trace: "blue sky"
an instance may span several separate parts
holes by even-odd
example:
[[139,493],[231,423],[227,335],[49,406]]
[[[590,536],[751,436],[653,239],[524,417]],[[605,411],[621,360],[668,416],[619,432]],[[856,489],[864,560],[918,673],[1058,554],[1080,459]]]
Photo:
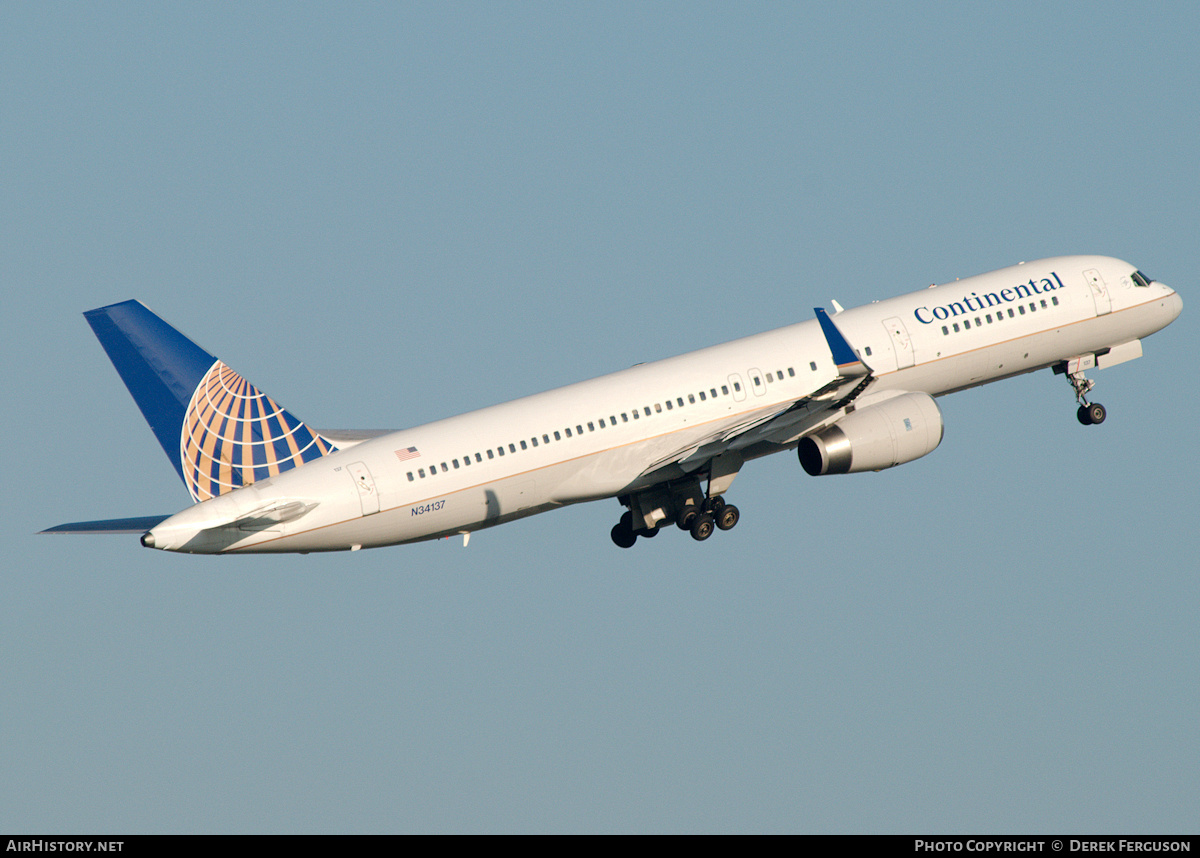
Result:
[[[1194,830],[1200,789],[1195,428],[1200,412],[1187,358],[1200,264],[1196,227],[1200,12],[1187,4],[235,4],[41,4],[0,6],[0,280],[4,285],[4,561],[0,568],[0,829],[51,832],[1174,832]],[[814,305],[857,304],[1025,260],[1067,253],[1114,254],[1181,290],[1184,316],[1145,344],[1145,358],[1094,375],[1110,417],[1102,428],[1079,427],[1069,385],[1048,371],[942,399],[947,436],[934,455],[886,473],[810,479],[788,455],[750,463],[729,492],[744,514],[737,529],[701,545],[677,533],[620,552],[608,542],[617,502],[574,507],[455,541],[322,557],[200,558],[143,550],[134,538],[34,537],[59,521],[176,512],[188,497],[79,313],[136,296],[313,426],[400,428],[811,317]]]

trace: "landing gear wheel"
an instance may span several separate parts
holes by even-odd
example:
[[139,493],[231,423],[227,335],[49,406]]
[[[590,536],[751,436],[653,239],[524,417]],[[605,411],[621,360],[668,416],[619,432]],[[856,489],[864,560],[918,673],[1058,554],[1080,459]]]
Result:
[[1083,425],[1091,425],[1091,421],[1089,413],[1089,407],[1085,405],[1080,405],[1077,411],[1077,420]]
[[687,505],[678,514],[676,522],[678,527],[682,530],[688,531],[692,530],[695,520],[700,514],[699,509],[693,505]]
[[691,526],[690,531],[693,538],[698,541],[703,541],[709,538],[715,530],[715,520],[711,515],[704,513],[697,516],[694,520]]
[[704,502],[704,511],[711,514],[715,517],[719,517],[726,504],[722,497],[717,496],[708,498]]
[[637,536],[632,530],[627,527],[623,527],[621,523],[614,525],[610,533],[613,543],[621,548],[630,548],[636,543]]
[[1098,425],[1103,423],[1106,418],[1106,410],[1103,405],[1096,403],[1092,403],[1086,407],[1090,425]]
[[659,530],[656,526],[655,528],[651,528],[641,531],[639,531],[637,535],[646,538],[652,538],[658,535]]
[[740,518],[740,512],[736,506],[729,504],[722,507],[715,520],[716,527],[723,531],[731,530],[738,522]]

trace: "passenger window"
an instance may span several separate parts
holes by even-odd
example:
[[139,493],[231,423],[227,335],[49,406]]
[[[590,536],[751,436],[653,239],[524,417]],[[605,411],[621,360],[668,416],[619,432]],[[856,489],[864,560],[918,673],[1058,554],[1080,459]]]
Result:
[[716,399],[718,395],[717,392],[715,388],[714,388],[710,390],[710,392],[711,398]]
[[1048,305],[1045,299],[1041,299],[1040,304],[1042,309],[1047,309]]
[[423,468],[418,470],[418,474],[420,478],[425,478],[426,474]]
[[560,432],[556,430],[554,433],[554,437],[555,441],[559,441],[561,440],[561,436]]
[[734,382],[734,390],[738,392],[742,391],[741,390],[740,382]]
[[682,397],[678,397],[677,399],[677,403],[679,407],[684,407],[684,401]]
[[571,438],[572,436],[572,431],[569,427],[564,430],[567,438]]
[[673,406],[672,402],[668,399],[665,404],[666,404],[667,410],[672,410]]
[[817,369],[817,365],[815,361],[814,362],[810,362],[810,370],[812,371],[816,371]]
[[953,323],[953,329],[955,333],[960,332],[960,325],[957,323]]
[[505,455],[505,451],[502,445],[497,448],[497,452],[500,457],[502,457]]
[[794,368],[790,367],[788,369],[788,373],[789,377],[794,377],[795,373]]
[[[628,412],[623,412],[621,415],[622,422],[626,423],[629,422]],[[635,415],[636,417],[636,413],[635,411]]]
[[475,458],[476,463],[482,462],[482,458],[481,454],[477,452],[477,453],[474,454]]
[[729,390],[727,385],[722,385],[721,388],[722,395],[729,395]]
[[964,320],[963,325],[964,326],[964,330],[969,330],[971,326],[971,324],[969,320]]
[[662,413],[662,407],[661,403],[656,403],[654,407],[656,413]]
[[701,401],[706,401],[706,395],[704,391],[700,391],[699,396]]
[[464,466],[469,466],[471,463],[471,459],[469,455],[464,457],[463,462]]
[[459,460],[457,459],[453,459],[452,462],[453,468],[457,469],[460,467]]
[[407,478],[409,482],[414,481],[414,476],[413,472],[407,472]]
[[634,420],[640,419],[640,412],[636,409],[632,411],[633,419],[636,419]]
[[583,433],[583,429],[582,425],[577,425],[576,430],[576,431],[578,435],[582,435]]
[[772,373],[768,373],[766,377],[767,382],[769,383],[773,383],[774,379],[773,375]]
[[543,443],[548,444],[550,443],[550,439],[548,435],[544,433],[542,437]]
[[609,421],[611,426],[615,426],[617,422],[617,417],[616,419],[615,415],[610,415]]
[[1025,314],[1025,310],[1024,305],[1022,305],[1018,307],[1019,314],[1023,315]]
[[949,330],[947,326],[942,326],[942,330],[944,335],[948,335],[949,334]]
[[1052,303],[1055,307],[1059,305],[1059,301],[1057,297],[1058,296],[1052,296]]
[[605,420],[602,417],[599,421],[599,426],[601,429],[606,428]]
[[441,468],[443,473],[448,472],[449,468],[448,469],[447,463],[441,463]]
[[514,444],[510,443],[508,446],[509,450],[509,452],[514,453],[516,452],[516,448]]
[[588,427],[588,431],[591,432],[595,430],[595,427],[593,422],[588,422],[587,427]]
[[486,451],[487,457],[489,460],[494,458],[493,451],[491,448]]

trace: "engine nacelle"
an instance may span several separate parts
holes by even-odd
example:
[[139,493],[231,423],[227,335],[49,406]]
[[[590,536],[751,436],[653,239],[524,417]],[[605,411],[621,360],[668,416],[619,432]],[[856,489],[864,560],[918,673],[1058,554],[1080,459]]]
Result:
[[911,391],[852,412],[820,432],[801,439],[797,449],[802,468],[810,475],[841,474],[885,469],[914,460],[928,454],[938,447],[943,437],[944,427],[940,409],[932,397],[925,393]]

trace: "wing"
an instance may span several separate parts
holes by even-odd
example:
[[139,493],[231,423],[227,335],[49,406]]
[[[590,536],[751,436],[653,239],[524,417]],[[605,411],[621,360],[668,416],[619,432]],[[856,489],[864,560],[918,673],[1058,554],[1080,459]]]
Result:
[[815,313],[830,350],[834,365],[811,393],[789,402],[780,403],[703,426],[701,434],[686,438],[677,448],[661,456],[642,473],[648,474],[670,465],[677,465],[687,473],[702,468],[714,458],[729,452],[740,452],[759,443],[786,445],[840,417],[844,408],[864,393],[876,381],[872,369],[861,359],[823,308],[816,308]]

